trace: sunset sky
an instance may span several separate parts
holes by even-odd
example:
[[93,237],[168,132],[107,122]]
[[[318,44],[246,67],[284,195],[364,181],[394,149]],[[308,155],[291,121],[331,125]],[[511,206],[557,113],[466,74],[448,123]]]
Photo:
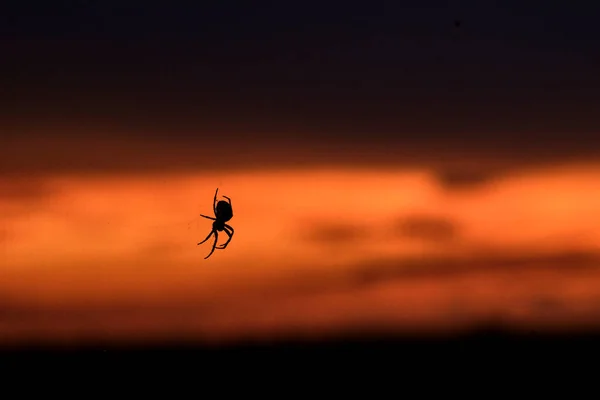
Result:
[[[188,4],[184,7],[150,2],[75,1],[29,6],[14,2],[0,8],[0,345],[165,340],[226,341],[230,339],[346,335],[357,332],[444,333],[491,326],[525,331],[592,330],[600,326],[600,74],[600,4],[555,5],[506,1],[501,9],[486,1],[420,2],[312,2]],[[210,232],[212,201],[216,188],[233,202],[235,236],[228,247],[205,260],[211,241],[197,245]]]

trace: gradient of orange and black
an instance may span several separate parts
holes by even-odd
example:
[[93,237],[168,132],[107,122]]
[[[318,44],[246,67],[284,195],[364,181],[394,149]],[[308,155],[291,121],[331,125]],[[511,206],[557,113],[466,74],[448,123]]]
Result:
[[[266,7],[251,2],[191,3],[182,7],[129,2],[17,3],[0,6],[0,347],[191,344],[199,346],[273,340],[423,337],[466,334],[482,329],[539,335],[546,333],[595,333],[600,325],[600,30],[598,4],[535,7],[514,0],[494,8],[485,2],[456,2],[453,7],[425,0],[417,2],[344,2],[343,6],[287,1]],[[210,213],[216,187],[233,202],[235,235],[229,246],[206,259],[211,243],[196,246],[210,231],[211,222],[198,216]]]

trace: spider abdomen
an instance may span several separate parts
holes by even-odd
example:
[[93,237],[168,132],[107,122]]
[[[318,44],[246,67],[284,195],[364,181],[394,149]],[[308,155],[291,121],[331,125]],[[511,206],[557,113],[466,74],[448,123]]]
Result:
[[216,218],[221,221],[227,221],[231,219],[233,215],[233,213],[231,205],[227,202],[223,201],[219,201],[216,206]]

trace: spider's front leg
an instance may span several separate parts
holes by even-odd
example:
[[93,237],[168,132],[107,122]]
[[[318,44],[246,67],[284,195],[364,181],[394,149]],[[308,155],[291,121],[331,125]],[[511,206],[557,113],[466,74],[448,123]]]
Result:
[[215,194],[213,204],[213,210],[216,217],[217,211],[216,205],[217,203],[217,199],[218,189],[217,187]]

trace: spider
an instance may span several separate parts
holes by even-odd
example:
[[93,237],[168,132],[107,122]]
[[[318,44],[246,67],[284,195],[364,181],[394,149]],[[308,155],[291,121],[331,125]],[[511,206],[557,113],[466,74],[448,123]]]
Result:
[[[206,259],[211,256],[215,249],[225,249],[232,239],[235,230],[230,225],[226,224],[233,216],[231,201],[229,197],[223,196],[228,202],[220,200],[217,204],[218,187],[214,195],[213,208],[215,218],[201,214],[200,216],[209,219],[214,220],[211,231],[207,237],[201,242],[197,244],[199,245],[205,242],[214,234],[215,238],[211,252],[204,258]],[[217,246],[218,236],[218,231],[224,231],[229,237],[227,241],[221,246]]]

